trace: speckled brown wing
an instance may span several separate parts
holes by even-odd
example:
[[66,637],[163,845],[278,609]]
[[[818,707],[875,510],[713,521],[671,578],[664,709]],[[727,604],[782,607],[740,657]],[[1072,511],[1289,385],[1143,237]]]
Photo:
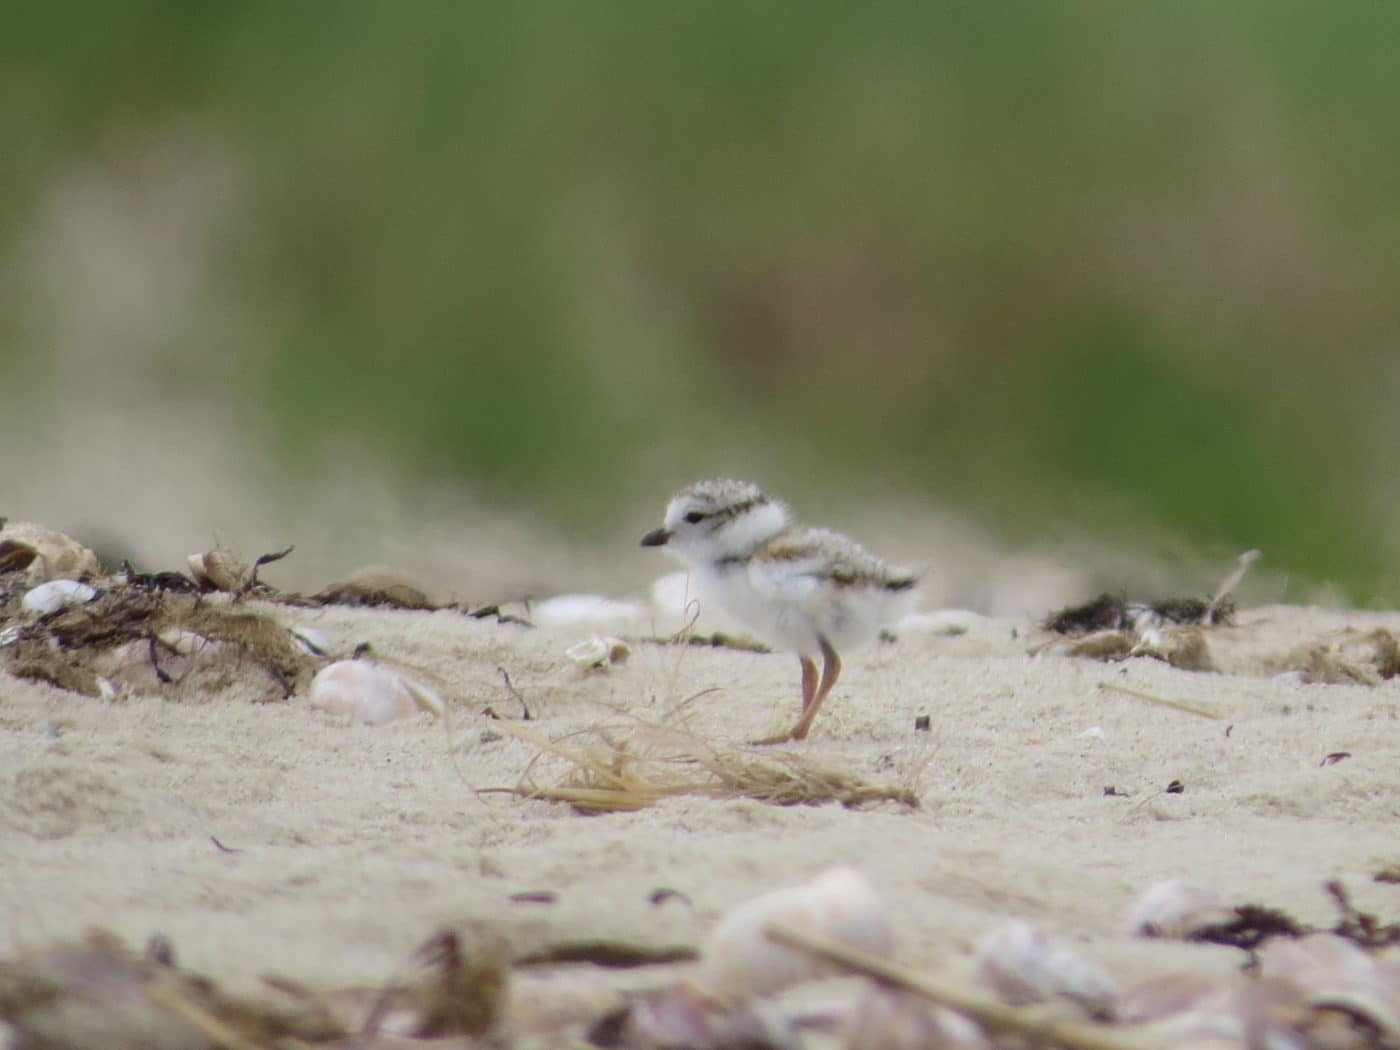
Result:
[[755,563],[775,569],[785,565],[793,575],[806,575],[846,588],[867,588],[897,592],[911,590],[917,584],[917,577],[911,572],[890,565],[846,536],[828,529],[793,528],[773,540],[755,558]]

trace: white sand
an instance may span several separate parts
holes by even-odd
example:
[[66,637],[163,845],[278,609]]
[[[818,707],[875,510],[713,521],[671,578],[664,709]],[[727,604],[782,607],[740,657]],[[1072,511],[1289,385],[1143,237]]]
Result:
[[[1323,882],[1341,878],[1359,904],[1393,920],[1400,911],[1400,887],[1372,882],[1373,872],[1400,856],[1400,679],[1376,686],[1299,684],[1272,678],[1300,642],[1347,628],[1400,630],[1400,614],[1348,614],[1279,607],[1250,611],[1209,636],[1218,662],[1244,674],[1191,673],[1145,657],[1114,665],[1027,651],[1046,637],[1025,622],[976,619],[961,637],[906,631],[897,643],[854,653],[809,742],[787,746],[874,781],[899,782],[916,772],[921,808],[778,807],[757,802],[679,798],[636,813],[583,817],[561,805],[472,790],[516,784],[537,751],[521,739],[480,740],[497,725],[479,712],[518,713],[497,669],[504,666],[536,717],[529,728],[553,738],[600,723],[620,730],[662,717],[688,695],[716,689],[688,705],[688,728],[727,746],[784,728],[797,716],[797,662],[789,656],[639,644],[626,667],[585,675],[562,655],[588,629],[528,629],[441,613],[275,609],[276,616],[325,631],[340,655],[367,640],[378,654],[428,671],[452,700],[450,727],[426,714],[382,727],[354,726],[293,701],[255,704],[267,681],[254,665],[224,692],[173,701],[144,696],[108,703],[0,675],[0,958],[102,925],[138,944],[156,930],[171,938],[184,964],[245,990],[265,971],[322,983],[379,983],[440,925],[498,929],[522,952],[564,940],[605,936],[643,945],[695,945],[720,913],[752,895],[836,864],[856,864],[876,881],[897,917],[900,958],[919,967],[948,965],[1002,917],[1022,917],[1075,938],[1084,952],[1126,979],[1180,965],[1232,970],[1242,958],[1231,949],[1146,942],[1126,935],[1124,917],[1137,894],[1161,879],[1183,876],[1219,890],[1229,902],[1275,905],[1310,923],[1334,920]],[[1098,688],[1103,681],[1218,708],[1223,720],[1208,720]],[[538,782],[556,784],[564,767],[550,759],[534,767]],[[512,903],[521,891],[553,891],[555,903]],[[685,894],[654,905],[648,895],[662,886]],[[912,730],[919,713],[932,716],[931,733]],[[1351,757],[1321,766],[1332,751]]]

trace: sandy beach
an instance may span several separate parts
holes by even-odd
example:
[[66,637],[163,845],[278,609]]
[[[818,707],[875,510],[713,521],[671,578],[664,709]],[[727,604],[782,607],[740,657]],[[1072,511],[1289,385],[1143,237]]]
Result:
[[[1323,884],[1339,879],[1358,906],[1388,917],[1400,913],[1400,889],[1373,876],[1400,860],[1400,692],[1375,671],[1375,641],[1400,630],[1400,615],[1276,606],[1239,611],[1233,625],[1198,628],[1215,671],[1184,670],[1147,655],[1108,662],[1068,654],[1069,645],[1029,621],[950,613],[914,617],[892,641],[853,654],[809,741],[753,750],[744,742],[784,727],[796,714],[796,661],[789,655],[647,641],[674,626],[643,604],[613,611],[623,619],[532,626],[445,609],[424,612],[248,601],[243,609],[318,639],[322,664],[369,644],[372,656],[438,691],[448,709],[372,726],[310,707],[304,685],[287,698],[256,661],[234,662],[219,677],[130,684],[104,699],[6,675],[0,681],[3,780],[0,957],[11,958],[99,926],[138,946],[157,932],[177,947],[181,965],[254,995],[266,973],[323,986],[374,985],[440,927],[503,940],[518,958],[567,942],[617,942],[655,950],[696,947],[721,915],[752,896],[844,864],[866,873],[896,919],[898,960],[931,972],[963,969],[977,939],[1006,918],[1023,919],[1066,939],[1125,983],[1176,968],[1223,974],[1239,968],[1237,950],[1133,937],[1127,916],[1137,896],[1161,879],[1182,878],[1217,891],[1228,904],[1264,904],[1324,927],[1336,914]],[[877,785],[911,790],[918,804],[782,805],[746,798],[675,796],[634,811],[585,816],[567,804],[481,790],[566,784],[571,763],[538,747],[538,740],[601,753],[622,740],[638,756],[701,747],[764,758],[783,751]],[[602,669],[583,668],[565,650],[600,632],[629,640],[630,659]],[[645,987],[686,972],[686,963],[606,975],[618,987]]]

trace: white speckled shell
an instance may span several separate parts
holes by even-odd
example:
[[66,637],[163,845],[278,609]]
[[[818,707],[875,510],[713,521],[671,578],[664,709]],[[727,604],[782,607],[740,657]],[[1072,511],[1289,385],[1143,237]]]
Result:
[[44,615],[56,612],[64,608],[85,603],[96,597],[97,591],[88,584],[73,579],[56,579],[39,585],[26,592],[21,602],[22,607],[25,612],[36,615]]
[[978,979],[1006,1002],[1015,1005],[1039,1004],[1061,996],[1077,1002],[1094,1014],[1108,1014],[1119,991],[1113,981],[1094,964],[1084,959],[1067,946],[1052,939],[1043,931],[1023,922],[1011,922],[996,928],[982,939],[977,948]]
[[708,937],[702,951],[697,984],[706,992],[728,1002],[771,993],[836,971],[807,953],[771,941],[764,931],[769,924],[779,923],[833,939],[851,947],[883,958],[891,952],[893,937],[890,922],[881,898],[866,877],[852,868],[842,867],[829,870],[805,884],[778,890],[751,900],[728,913]]
[[1128,921],[1130,932],[1140,936],[1153,936],[1174,939],[1185,939],[1194,931],[1221,920],[1226,915],[1218,895],[1213,891],[1181,879],[1172,879],[1155,884],[1147,889],[1132,906]]
[[321,670],[313,679],[310,690],[310,702],[313,707],[369,724],[381,724],[400,718],[412,716],[422,709],[440,716],[444,711],[443,701],[436,693],[395,670],[370,661],[346,660],[331,664]]

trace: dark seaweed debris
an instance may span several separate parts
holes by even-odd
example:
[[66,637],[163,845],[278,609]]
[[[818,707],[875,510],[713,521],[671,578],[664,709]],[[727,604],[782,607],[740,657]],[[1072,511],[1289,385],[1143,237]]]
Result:
[[1331,927],[1321,927],[1305,924],[1280,910],[1258,905],[1246,904],[1234,908],[1231,917],[1221,922],[1202,927],[1189,935],[1187,940],[1229,946],[1252,952],[1267,940],[1280,936],[1294,939],[1317,933],[1329,933],[1349,941],[1366,950],[1374,950],[1400,944],[1400,922],[1385,923],[1374,915],[1356,908],[1344,886],[1339,881],[1329,881],[1324,888],[1338,909],[1339,918]]
[[[103,695],[103,678],[113,670],[113,661],[133,673],[140,658],[129,649],[114,656],[114,649],[135,645],[148,663],[151,686],[179,687],[194,670],[208,682],[229,676],[244,662],[264,669],[275,688],[275,697],[286,698],[312,669],[316,660],[295,643],[287,629],[270,617],[228,602],[213,602],[177,583],[177,574],[132,575],[107,578],[93,600],[32,619],[19,615],[20,593],[8,593],[0,603],[0,623],[9,623],[12,636],[0,650],[0,665],[14,675],[91,696]],[[183,664],[185,670],[170,674],[171,660]],[[198,659],[191,663],[190,647],[198,648]]]
[[1107,630],[1130,629],[1143,614],[1151,614],[1161,621],[1175,625],[1232,624],[1236,606],[1230,601],[1221,601],[1212,608],[1211,602],[1194,598],[1172,598],[1150,603],[1129,602],[1126,597],[1106,592],[1083,604],[1062,609],[1050,615],[1042,624],[1045,629],[1064,635],[1081,635]]

